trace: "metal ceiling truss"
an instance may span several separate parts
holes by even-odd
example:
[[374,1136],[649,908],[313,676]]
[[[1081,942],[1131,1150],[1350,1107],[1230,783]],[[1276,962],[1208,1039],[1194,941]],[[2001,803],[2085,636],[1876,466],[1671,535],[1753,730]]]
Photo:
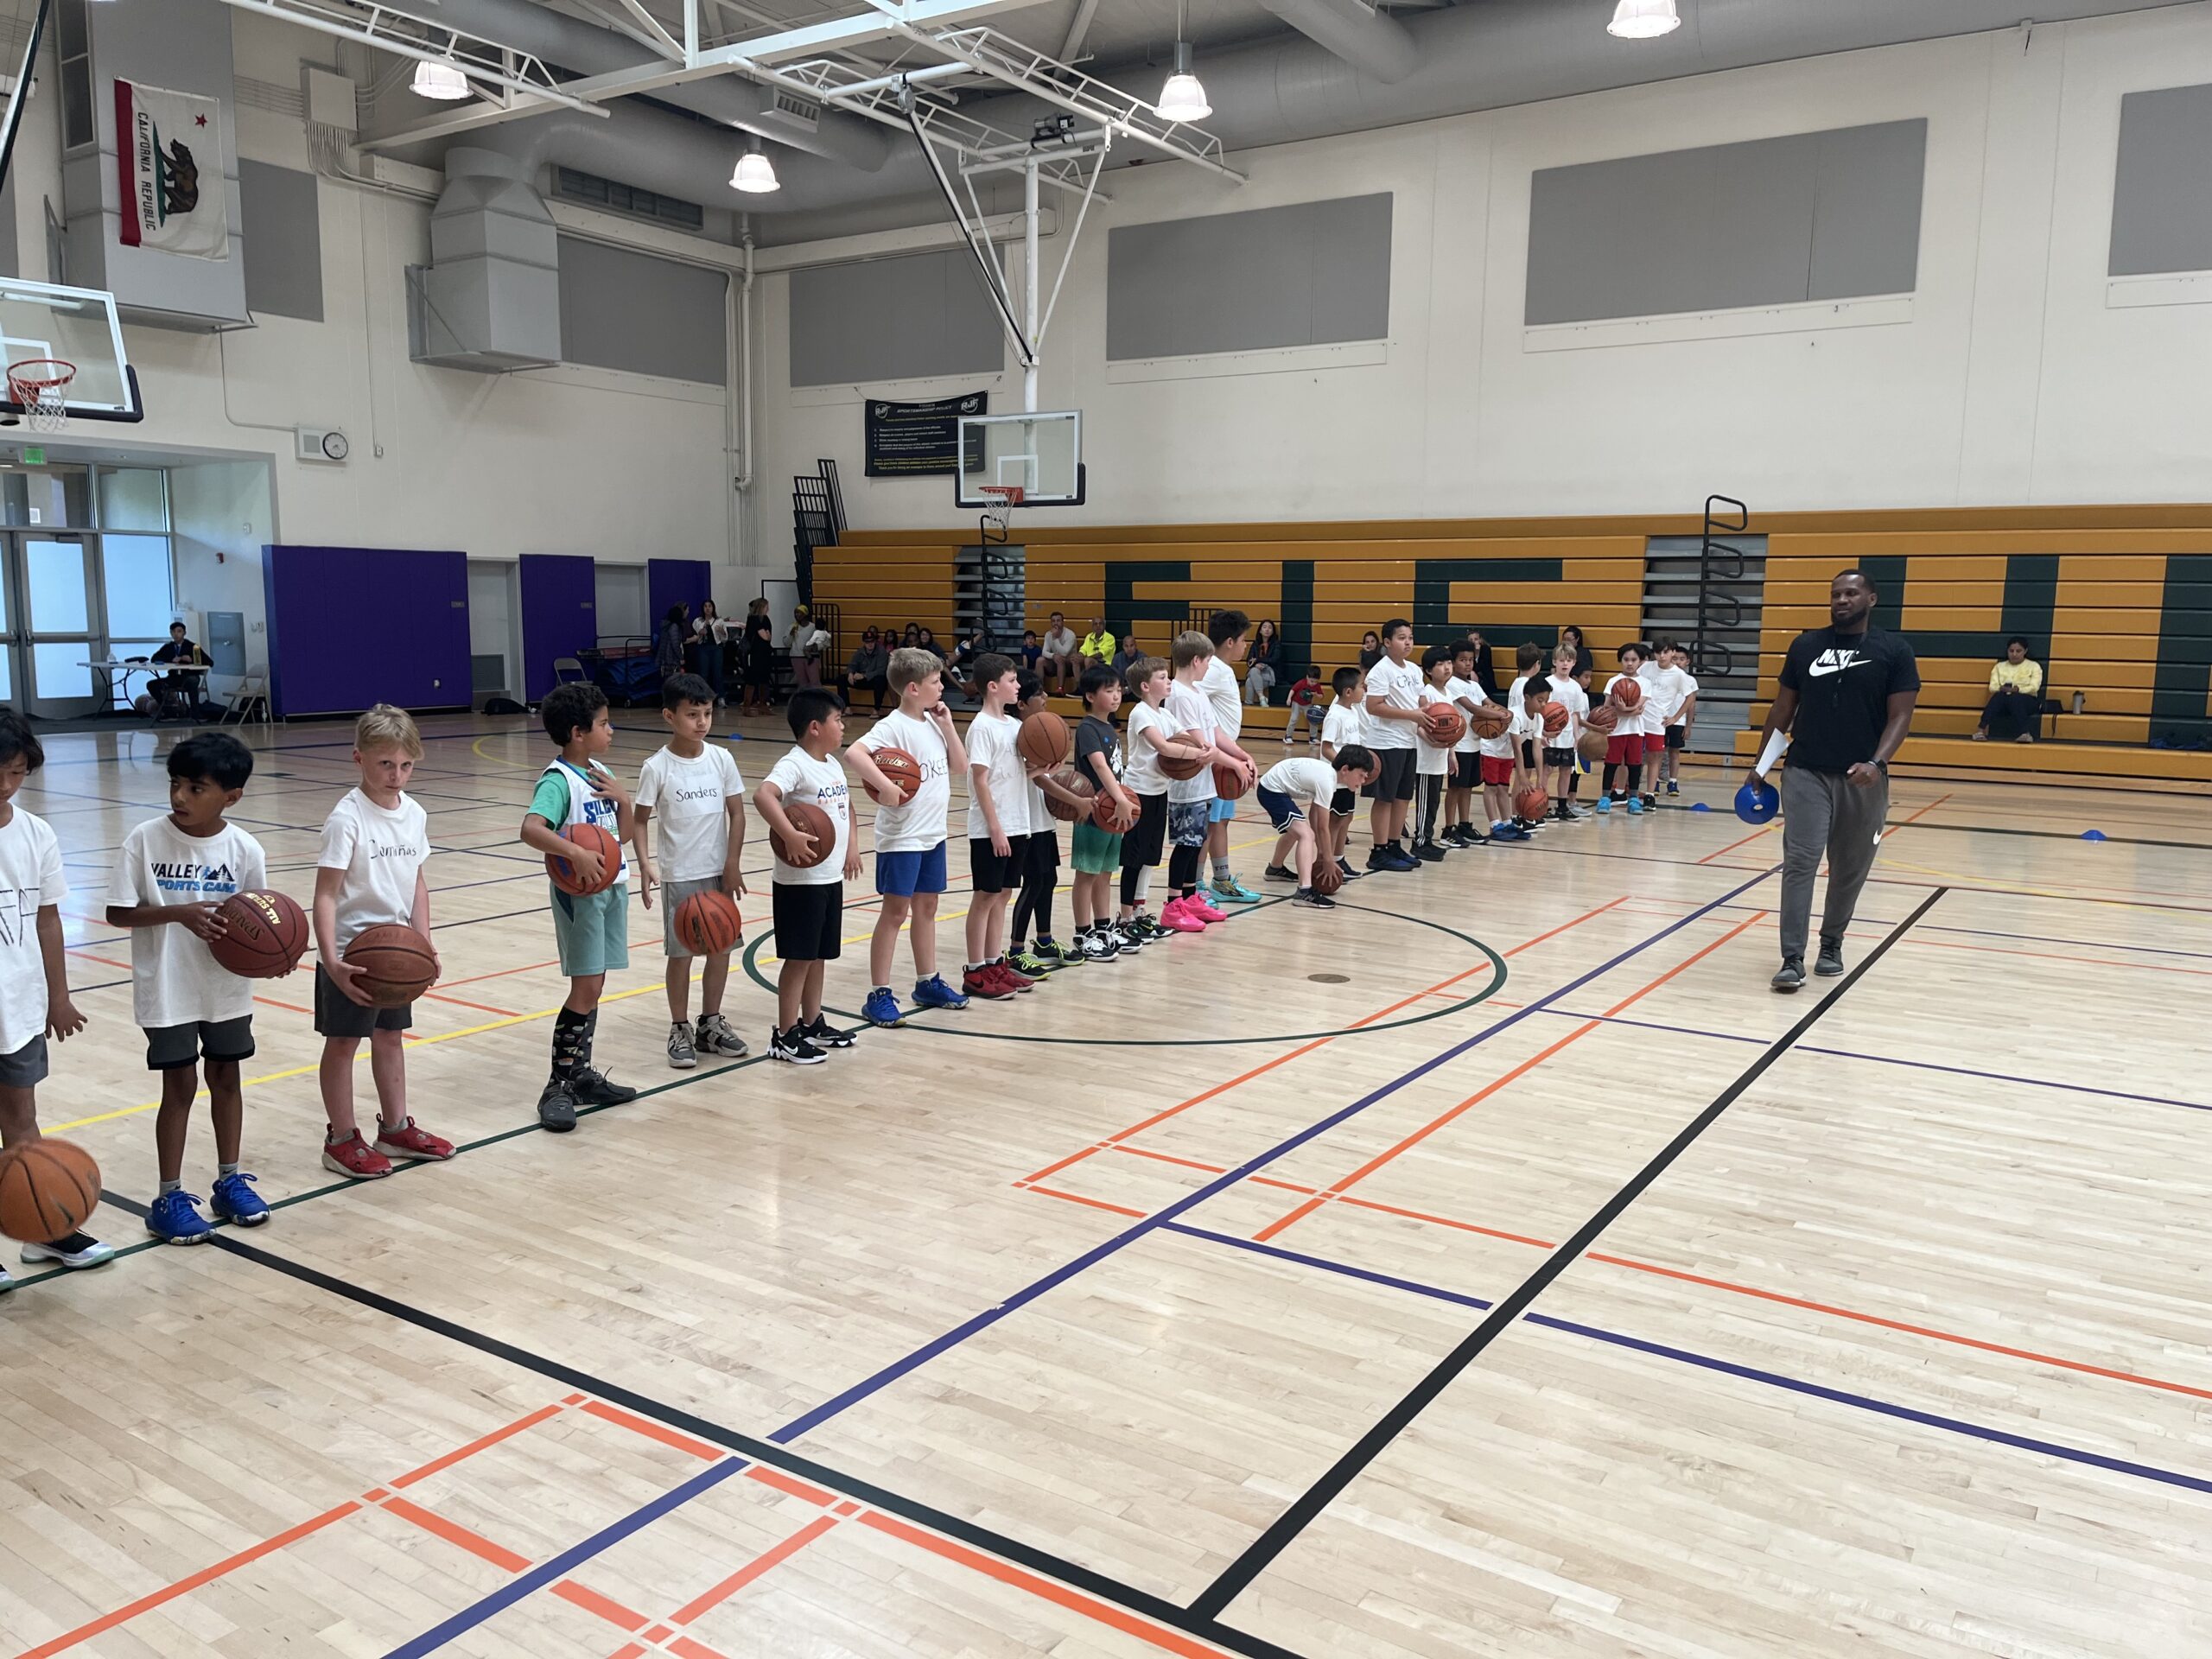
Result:
[[588,99],[564,87],[537,57],[452,28],[430,23],[366,0],[227,0],[231,5],[341,39],[350,40],[416,60],[453,65],[470,79],[524,97],[543,106],[563,106],[605,116]]

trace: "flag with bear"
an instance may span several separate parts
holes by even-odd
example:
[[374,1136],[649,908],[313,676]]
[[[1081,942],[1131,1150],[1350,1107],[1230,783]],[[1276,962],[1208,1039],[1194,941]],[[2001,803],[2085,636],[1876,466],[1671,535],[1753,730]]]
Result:
[[227,259],[229,240],[226,180],[222,152],[220,104],[216,99],[156,88],[118,79],[114,82],[121,193],[120,238],[124,245],[213,260]]

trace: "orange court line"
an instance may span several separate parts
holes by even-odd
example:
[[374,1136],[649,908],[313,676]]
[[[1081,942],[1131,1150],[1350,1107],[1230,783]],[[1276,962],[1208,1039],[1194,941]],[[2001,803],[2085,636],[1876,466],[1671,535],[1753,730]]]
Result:
[[[652,1622],[647,1617],[580,1584],[572,1579],[563,1579],[552,1586],[552,1592],[578,1607],[634,1634]],[[624,1650],[643,1652],[642,1648]]]
[[275,1007],[299,1014],[312,1015],[313,1011],[311,1007],[293,1004],[271,998],[257,995],[251,999],[257,1004]]
[[[1253,1236],[1255,1242],[1266,1242],[1380,1169],[1488,1097],[1503,1089],[1602,1025],[1602,1020],[1592,1020],[1577,1026],[1573,1030],[1376,1156],[1344,1178]],[[1607,1017],[1618,1014],[1739,936],[1766,916],[1763,910],[1736,925],[1605,1012]]]
[[557,1404],[543,1407],[527,1415],[385,1483],[392,1489],[403,1489],[474,1455],[512,1436],[560,1414],[563,1406]]
[[518,1012],[455,997],[433,991],[426,991],[422,994],[424,998],[457,1005],[509,1018],[519,1018]]
[[693,1438],[623,1409],[595,1400],[588,1402],[582,1408],[587,1413],[706,1461],[717,1461],[725,1455],[721,1451]]
[[1028,1190],[1120,1215],[1138,1218],[1145,1218],[1147,1211],[1051,1188],[1030,1181],[1016,1185],[1026,1185]]
[[836,1501],[833,1495],[801,1480],[762,1465],[753,1464],[745,1471],[748,1478],[811,1503],[825,1507]]
[[394,1494],[382,1501],[382,1507],[422,1529],[512,1573],[522,1572],[531,1564],[529,1560],[466,1528]]
[[687,1625],[840,1523],[836,1516],[820,1516],[757,1557],[670,1616],[669,1623]]
[[1765,835],[1772,825],[1762,826],[1739,839],[1707,855],[1696,861],[1699,865],[1705,865]]
[[[1015,1182],[1018,1186],[1046,1179],[1103,1150],[1280,1067],[1336,1039],[1334,1034],[1313,1039],[1105,1138]],[[1486,961],[1365,1016],[1346,1029],[1353,1032],[1380,1021],[1433,992],[1442,990],[1491,968]],[[1624,894],[1553,928],[1502,953],[1510,959],[1625,902]]]
[[687,1636],[676,1635],[665,1643],[671,1652],[678,1656],[680,1659],[726,1659],[726,1656]]

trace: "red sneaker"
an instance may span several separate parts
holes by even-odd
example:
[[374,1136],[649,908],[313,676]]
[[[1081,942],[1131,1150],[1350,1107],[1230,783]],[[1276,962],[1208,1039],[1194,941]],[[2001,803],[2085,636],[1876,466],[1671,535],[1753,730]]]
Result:
[[451,1142],[420,1128],[410,1116],[397,1128],[380,1126],[374,1149],[389,1158],[415,1160],[442,1160],[454,1157],[455,1149]]
[[324,1166],[332,1172],[357,1179],[379,1179],[391,1174],[393,1166],[388,1159],[368,1144],[357,1129],[342,1141],[333,1142],[327,1136],[321,1158]]
[[1223,922],[1228,919],[1226,913],[1213,906],[1202,896],[1194,895],[1183,900],[1186,913],[1203,923],[1212,924]]
[[1160,926],[1166,931],[1193,933],[1205,931],[1205,924],[1190,912],[1183,900],[1178,899],[1165,904],[1160,913]]
[[994,965],[988,964],[981,969],[963,970],[961,988],[963,994],[970,997],[988,1000],[1005,1000],[1016,994],[1014,987],[1002,982],[996,977]]
[[1025,993],[1033,989],[1037,982],[1035,979],[1020,973],[1002,961],[991,965],[1001,982],[1017,992]]

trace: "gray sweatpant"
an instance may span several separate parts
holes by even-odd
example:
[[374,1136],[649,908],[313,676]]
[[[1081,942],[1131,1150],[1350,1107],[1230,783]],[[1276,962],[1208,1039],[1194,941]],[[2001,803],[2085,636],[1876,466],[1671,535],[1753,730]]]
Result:
[[1828,882],[1821,936],[1841,942],[1872,866],[1888,806],[1888,778],[1865,786],[1852,784],[1845,774],[1818,772],[1794,766],[1783,768],[1781,798],[1783,823],[1783,864],[1779,927],[1782,957],[1802,960],[1806,953],[1815,881],[1824,855],[1828,863]]

